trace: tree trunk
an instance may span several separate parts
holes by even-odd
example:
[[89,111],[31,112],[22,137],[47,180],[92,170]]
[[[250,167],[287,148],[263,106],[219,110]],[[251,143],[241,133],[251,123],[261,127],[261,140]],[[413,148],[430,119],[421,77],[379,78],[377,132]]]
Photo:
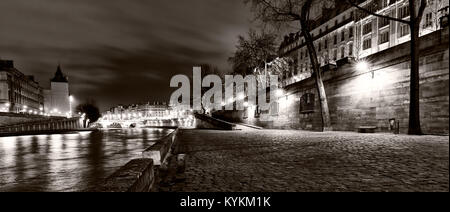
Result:
[[[411,49],[411,65],[410,88],[410,100],[409,123],[409,127],[408,134],[413,135],[422,135],[421,125],[420,120],[420,74],[419,70],[420,62],[419,64],[420,50],[420,40],[419,36],[420,28],[420,19],[417,21],[411,21],[410,27],[411,31],[411,43],[410,41]],[[415,20],[416,18],[414,14],[415,12],[415,7],[410,5],[411,15],[411,20]]]
[[318,61],[317,56],[313,42],[313,38],[310,33],[308,29],[309,29],[308,25],[305,20],[300,20],[303,35],[305,39],[309,53],[315,79],[319,100],[321,112],[321,119],[322,123],[321,130],[324,131],[331,131],[332,129],[329,110],[328,105],[326,93],[324,86],[323,80],[322,79],[322,75]]

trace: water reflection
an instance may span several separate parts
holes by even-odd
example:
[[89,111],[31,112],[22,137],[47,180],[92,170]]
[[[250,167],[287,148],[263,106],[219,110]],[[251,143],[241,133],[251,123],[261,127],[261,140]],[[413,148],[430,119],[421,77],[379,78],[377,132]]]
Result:
[[85,191],[93,188],[106,177],[133,158],[139,158],[143,150],[153,144],[154,140],[168,134],[173,130],[151,129],[117,129],[86,133],[87,132],[72,134],[10,137],[0,138],[0,191]]

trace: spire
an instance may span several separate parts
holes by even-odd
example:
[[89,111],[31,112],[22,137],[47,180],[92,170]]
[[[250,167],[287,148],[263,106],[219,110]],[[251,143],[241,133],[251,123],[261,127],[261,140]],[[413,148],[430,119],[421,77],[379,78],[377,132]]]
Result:
[[57,70],[54,77],[51,81],[54,82],[61,82],[68,83],[68,80],[66,76],[64,76],[64,75],[61,68],[60,63],[57,68]]

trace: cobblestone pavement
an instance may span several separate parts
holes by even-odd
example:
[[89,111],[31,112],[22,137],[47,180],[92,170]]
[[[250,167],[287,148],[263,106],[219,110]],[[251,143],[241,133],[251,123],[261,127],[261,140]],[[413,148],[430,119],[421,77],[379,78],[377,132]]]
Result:
[[163,186],[160,191],[195,192],[310,192],[335,191],[339,192],[356,191],[387,191],[391,192],[434,191],[449,192],[449,137],[427,136],[419,137],[415,136],[380,134],[361,134],[346,132],[337,132],[321,133],[294,131],[263,130],[226,132],[222,131],[184,130],[180,134],[175,154],[186,154],[185,173]]

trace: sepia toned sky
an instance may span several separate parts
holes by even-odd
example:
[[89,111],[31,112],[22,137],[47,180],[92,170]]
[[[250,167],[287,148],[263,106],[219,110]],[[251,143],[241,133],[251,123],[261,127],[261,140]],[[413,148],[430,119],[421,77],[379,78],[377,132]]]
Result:
[[167,101],[172,91],[169,87],[171,77],[177,74],[192,74],[192,66],[204,63],[214,64],[225,70],[229,69],[227,59],[234,51],[238,35],[246,33],[252,24],[252,13],[242,0],[63,0],[0,0],[0,59],[15,60],[15,67],[27,75],[34,75],[43,87],[49,87],[49,81],[60,62],[64,72],[69,77],[71,92],[79,103],[89,99],[95,99],[102,110],[118,104],[126,104],[150,101]]

